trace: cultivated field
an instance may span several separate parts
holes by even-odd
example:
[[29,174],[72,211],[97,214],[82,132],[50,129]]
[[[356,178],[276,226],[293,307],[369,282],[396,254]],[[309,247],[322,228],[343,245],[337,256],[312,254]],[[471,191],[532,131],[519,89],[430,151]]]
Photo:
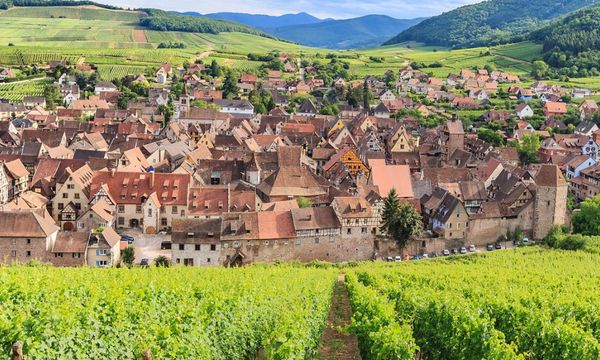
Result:
[[257,352],[270,359],[311,359],[318,349],[321,333],[324,328],[334,283],[337,277],[336,271],[273,266],[238,269],[197,269],[192,268],[162,269],[74,269],[13,267],[0,269],[0,358],[6,358],[14,341],[22,341],[26,359],[140,359],[143,351],[148,349],[156,359],[253,359]]
[[44,87],[47,82],[44,78],[40,80],[31,80],[22,82],[12,83],[0,83],[0,98],[7,99],[11,101],[21,101],[24,97],[29,96],[42,96],[44,93]]
[[397,263],[365,263],[348,266],[304,266],[256,265],[238,269],[185,268],[115,269],[23,267],[3,267],[0,273],[0,354],[8,354],[14,341],[22,341],[26,357],[38,359],[75,358],[104,358],[137,359],[146,348],[159,359],[250,359],[322,359],[317,353],[342,353],[355,359],[357,350],[351,338],[357,335],[363,359],[536,359],[597,359],[600,352],[600,314],[597,310],[600,305],[600,255],[533,248]]
[[597,359],[600,355],[600,292],[600,256],[581,252],[564,252],[532,248],[486,254],[389,265],[365,265],[349,272],[347,276],[354,313],[354,325],[360,341],[364,359],[413,359],[417,350],[425,359]]

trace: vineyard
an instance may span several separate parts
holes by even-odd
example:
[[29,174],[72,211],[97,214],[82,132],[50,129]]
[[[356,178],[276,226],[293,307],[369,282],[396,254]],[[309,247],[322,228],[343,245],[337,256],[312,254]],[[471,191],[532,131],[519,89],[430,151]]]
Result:
[[[511,251],[401,263],[367,263],[346,267],[317,268],[294,266],[252,266],[240,269],[155,268],[147,269],[68,269],[17,266],[0,268],[0,358],[5,358],[14,342],[21,341],[27,359],[77,358],[138,359],[146,348],[158,359],[317,359],[323,348],[341,348],[339,343],[325,343],[323,332],[331,303],[338,304],[346,299],[350,313],[345,316],[351,325],[335,330],[327,320],[327,329],[356,337],[364,360],[419,359],[598,359],[600,355],[600,266],[600,254],[528,248]],[[349,293],[340,290],[340,271],[344,272]],[[329,318],[339,316],[341,310],[333,305]],[[337,278],[336,295],[332,296]]]
[[121,79],[128,75],[132,75],[136,76],[144,73],[145,67],[141,66],[112,65],[97,65],[97,71],[99,76],[101,80],[112,81],[117,79]]
[[78,64],[84,59],[78,55],[70,55],[63,52],[46,52],[33,49],[15,50],[10,48],[0,48],[0,64],[7,65],[15,65],[19,66],[35,64],[46,64],[52,61],[64,61],[71,64]]
[[565,252],[537,249],[527,249],[486,255],[452,258],[391,266],[386,265],[358,267],[347,275],[350,296],[354,312],[354,328],[359,338],[363,359],[414,359],[416,353],[427,359],[598,359],[600,355],[600,266],[600,256],[581,252]]
[[0,98],[6,99],[17,102],[22,100],[25,96],[43,96],[45,85],[47,83],[45,79],[40,80],[35,80],[23,82],[13,83],[0,83]]
[[116,269],[105,270],[13,267],[0,270],[0,346],[2,359],[9,353],[13,342],[20,340],[27,359],[139,359],[142,352],[148,348],[156,359],[250,359],[259,353],[270,359],[310,359],[316,352],[327,315],[333,286],[337,273],[327,270],[284,267],[255,267],[240,269],[194,269],[190,268]]

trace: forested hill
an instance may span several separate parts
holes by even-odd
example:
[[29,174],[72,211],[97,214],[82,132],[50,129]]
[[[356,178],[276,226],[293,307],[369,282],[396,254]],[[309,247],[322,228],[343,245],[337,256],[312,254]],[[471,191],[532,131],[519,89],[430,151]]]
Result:
[[[198,17],[179,14],[156,9],[138,9],[137,11],[141,12],[140,22],[140,26],[159,31],[175,31],[186,32],[207,33],[216,34],[222,32],[239,32],[270,37],[261,31],[248,26],[243,25],[232,22],[204,17]],[[88,6],[90,5],[111,10],[121,10],[120,8],[91,1],[48,0],[47,0],[0,0],[0,9],[8,9],[14,7],[27,7],[78,6]]]
[[186,12],[185,15],[199,16],[203,16],[215,19],[227,20],[263,30],[265,29],[274,28],[285,26],[289,26],[311,24],[319,23],[325,21],[304,12],[293,14],[288,14],[277,16],[241,13],[234,13],[228,12],[214,13],[202,15],[194,12]]
[[[563,69],[567,68],[571,72],[576,71],[577,75],[586,76],[599,74],[600,66],[600,5],[593,8],[582,10],[572,14],[558,21],[556,21],[532,33],[531,36],[532,40],[543,43],[544,59],[547,63],[555,67]],[[593,72],[586,75],[585,71]],[[573,73],[568,75],[575,76]]]
[[600,0],[491,0],[472,5],[464,6],[454,10],[426,20],[402,32],[385,44],[393,44],[411,41],[421,42],[430,45],[435,45],[459,48],[494,45],[507,42],[518,36],[527,34],[544,22],[594,4],[600,4]]
[[148,15],[140,19],[140,25],[153,30],[162,31],[173,31],[188,32],[207,33],[234,32],[240,32],[264,36],[268,36],[261,31],[247,26],[227,21],[195,16],[183,15],[155,9],[143,9]]

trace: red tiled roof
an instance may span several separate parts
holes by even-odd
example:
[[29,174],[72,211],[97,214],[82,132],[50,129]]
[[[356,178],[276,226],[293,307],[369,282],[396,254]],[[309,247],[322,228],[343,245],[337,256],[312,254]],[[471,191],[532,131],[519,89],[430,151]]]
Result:
[[96,172],[92,180],[91,189],[91,194],[95,194],[103,184],[107,185],[111,197],[119,204],[142,204],[142,198],[148,199],[152,193],[156,192],[158,199],[162,205],[186,205],[190,180],[190,176],[185,174],[153,173],[121,172],[102,171]]
[[258,216],[259,240],[281,239],[288,239],[296,236],[292,216],[290,211],[276,212],[278,211],[271,211],[267,212],[259,212]]
[[410,167],[407,165],[386,165],[385,160],[383,159],[372,159],[368,161],[371,168],[371,180],[373,185],[378,186],[380,196],[384,197],[388,195],[391,189],[395,189],[399,198],[412,198],[414,195],[412,187],[412,182],[410,172]]

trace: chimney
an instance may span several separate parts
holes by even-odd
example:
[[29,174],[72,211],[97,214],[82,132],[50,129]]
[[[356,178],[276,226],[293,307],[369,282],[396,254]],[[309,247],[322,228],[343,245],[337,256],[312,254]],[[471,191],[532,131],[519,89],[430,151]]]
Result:
[[231,206],[231,188],[230,183],[228,183],[227,188],[227,212],[230,212]]
[[111,171],[111,177],[113,177],[114,179],[115,173],[115,168],[112,168]]
[[150,187],[153,188],[154,186],[154,180],[155,174],[152,170],[152,172],[150,172],[150,178],[149,176],[150,182]]

